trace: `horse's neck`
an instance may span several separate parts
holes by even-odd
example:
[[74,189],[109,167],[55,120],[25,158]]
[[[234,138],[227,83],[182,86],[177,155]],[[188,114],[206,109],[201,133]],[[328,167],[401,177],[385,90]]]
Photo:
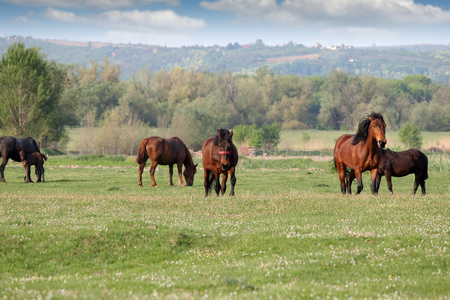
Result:
[[368,135],[366,142],[368,151],[369,152],[369,156],[372,157],[378,153],[380,152],[376,139],[373,136],[371,132],[369,132]]
[[193,160],[188,148],[186,146],[185,149],[185,153],[186,151],[185,159],[183,163],[185,167],[193,167],[194,165]]

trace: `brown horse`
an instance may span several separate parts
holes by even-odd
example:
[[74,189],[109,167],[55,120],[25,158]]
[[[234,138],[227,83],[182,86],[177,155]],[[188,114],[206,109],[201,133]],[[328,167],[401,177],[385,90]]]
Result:
[[26,183],[31,182],[33,182],[30,177],[30,167],[31,165],[35,165],[35,173],[37,176],[37,182],[45,182],[45,178],[44,173],[45,173],[44,166],[44,161],[48,159],[47,158],[46,156],[39,152],[35,152],[30,154],[28,154],[24,151],[20,151],[20,154],[21,160],[25,170],[25,174],[26,174],[24,179]]
[[[381,149],[386,145],[385,130],[386,125],[382,115],[377,113],[372,113],[360,121],[356,135],[347,134],[339,137],[335,144],[334,153],[335,164],[338,170],[340,182],[341,190],[344,195],[346,191],[351,195],[351,184],[354,178],[357,178],[357,195],[363,190],[362,171],[371,170],[371,178],[372,182],[371,187],[372,193],[376,195],[376,177],[380,156]],[[345,183],[346,167],[352,169],[347,179],[347,184]]]
[[[234,196],[234,187],[236,183],[235,168],[238,162],[238,152],[232,141],[233,131],[229,131],[225,129],[218,129],[216,135],[207,139],[202,146],[203,163],[204,171],[204,177],[205,195],[207,197],[210,191],[212,182],[215,180],[215,191],[218,196],[220,190],[222,195],[224,195],[226,188],[226,182],[229,174],[230,174],[231,188],[230,196]],[[219,177],[222,173],[222,183],[220,186]]]
[[391,176],[398,177],[402,177],[414,173],[415,177],[413,192],[415,194],[419,185],[421,186],[422,191],[422,195],[426,195],[425,185],[425,181],[428,177],[428,159],[426,155],[417,149],[411,149],[399,152],[394,152],[388,149],[386,149],[381,151],[381,155],[376,179],[377,183],[376,191],[378,192],[380,184],[381,178],[384,174],[386,178],[388,188],[391,194],[393,194]]
[[149,157],[152,162],[150,169],[150,174],[153,188],[157,186],[154,176],[155,171],[158,164],[169,166],[169,172],[170,176],[169,185],[173,186],[172,178],[173,172],[173,165],[177,163],[179,181],[179,185],[183,187],[183,181],[181,176],[183,163],[185,167],[184,175],[187,186],[192,186],[197,165],[194,165],[191,154],[185,144],[177,136],[169,139],[154,136],[141,140],[136,160],[139,165],[139,186],[142,187],[142,174]]

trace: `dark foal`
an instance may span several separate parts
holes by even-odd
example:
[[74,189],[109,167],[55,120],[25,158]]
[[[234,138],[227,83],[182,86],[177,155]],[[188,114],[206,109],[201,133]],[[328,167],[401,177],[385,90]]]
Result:
[[391,177],[402,177],[411,174],[415,174],[413,194],[415,194],[420,184],[422,191],[422,195],[426,195],[425,185],[425,181],[428,177],[428,160],[427,156],[417,149],[412,149],[400,152],[396,152],[387,149],[381,150],[381,154],[376,179],[376,190],[378,191],[380,185],[381,177],[385,175],[388,188],[391,194],[393,193]]

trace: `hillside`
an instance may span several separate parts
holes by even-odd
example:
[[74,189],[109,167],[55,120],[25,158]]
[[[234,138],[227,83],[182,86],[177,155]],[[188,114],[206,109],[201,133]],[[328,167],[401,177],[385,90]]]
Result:
[[111,62],[120,64],[122,71],[122,78],[126,80],[132,74],[143,68],[149,68],[153,71],[158,71],[175,67],[213,72],[228,69],[235,73],[252,74],[259,66],[266,65],[276,74],[296,74],[302,76],[312,76],[327,75],[331,69],[341,69],[356,75],[369,75],[392,79],[400,79],[407,75],[423,74],[437,83],[450,83],[450,45],[417,45],[397,47],[386,47],[358,48],[341,46],[315,47],[304,47],[303,45],[290,43],[282,46],[266,46],[260,39],[255,43],[247,45],[231,44],[225,47],[212,47],[194,46],[175,48],[153,45],[131,44],[110,44],[84,41],[76,42],[67,41],[45,40],[14,36],[0,39],[0,52],[4,53],[8,46],[18,41],[22,41],[28,46],[38,46],[50,59],[69,64],[87,64],[91,59],[99,62],[106,56]]

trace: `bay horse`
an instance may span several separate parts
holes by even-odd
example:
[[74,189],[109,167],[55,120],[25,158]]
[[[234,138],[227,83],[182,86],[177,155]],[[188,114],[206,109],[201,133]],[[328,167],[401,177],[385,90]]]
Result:
[[384,174],[386,178],[388,188],[391,194],[393,194],[391,176],[396,177],[402,177],[411,174],[415,174],[415,179],[413,191],[413,194],[415,194],[419,185],[421,186],[422,191],[422,195],[426,195],[425,181],[428,177],[428,159],[426,155],[417,149],[411,149],[399,152],[395,152],[387,149],[381,151],[381,155],[376,178],[377,184],[376,190],[378,191],[380,184],[381,178]]
[[47,158],[46,156],[39,152],[35,152],[30,154],[28,154],[24,151],[20,151],[20,155],[22,163],[25,169],[26,174],[24,179],[26,183],[31,182],[32,182],[31,178],[30,177],[30,167],[31,165],[35,165],[35,173],[37,176],[37,182],[45,182],[44,172],[45,174],[44,165],[44,161],[48,159]]
[[179,185],[184,186],[181,173],[182,173],[182,166],[184,163],[185,169],[183,173],[187,186],[192,186],[197,165],[194,165],[191,154],[185,144],[177,137],[173,137],[169,139],[153,136],[152,137],[146,138],[141,141],[138,151],[136,161],[139,165],[139,186],[143,188],[142,181],[142,174],[149,157],[151,161],[150,174],[152,187],[158,187],[155,180],[154,174],[158,164],[169,166],[169,173],[170,177],[168,185],[173,186],[172,178],[173,172],[173,165],[177,164]]
[[[341,191],[344,195],[347,191],[351,195],[351,184],[354,178],[357,178],[357,195],[363,190],[362,173],[367,170],[371,170],[371,189],[373,194],[376,194],[376,176],[381,153],[381,148],[384,148],[386,144],[385,129],[386,125],[383,116],[377,113],[370,113],[367,117],[362,119],[359,123],[356,135],[346,134],[339,137],[336,142],[334,150],[334,159],[339,175]],[[346,170],[347,166],[351,171],[347,178],[347,185],[346,182]]]
[[20,152],[23,151],[27,154],[38,152],[40,153],[39,147],[34,139],[30,137],[24,138],[18,138],[10,136],[0,137],[0,157],[2,157],[2,162],[0,166],[0,173],[1,177],[0,180],[6,183],[5,179],[4,174],[5,167],[9,159],[11,159],[17,162],[21,162],[21,157]]
[[[211,189],[212,182],[215,180],[215,191],[218,197],[220,191],[223,196],[226,190],[226,182],[229,174],[230,175],[231,187],[230,196],[234,196],[234,188],[236,183],[235,168],[238,162],[238,151],[232,141],[233,131],[229,131],[226,129],[218,129],[217,134],[205,140],[202,146],[202,150],[204,173],[205,196],[208,196]],[[222,184],[220,184],[219,177],[222,173]]]

